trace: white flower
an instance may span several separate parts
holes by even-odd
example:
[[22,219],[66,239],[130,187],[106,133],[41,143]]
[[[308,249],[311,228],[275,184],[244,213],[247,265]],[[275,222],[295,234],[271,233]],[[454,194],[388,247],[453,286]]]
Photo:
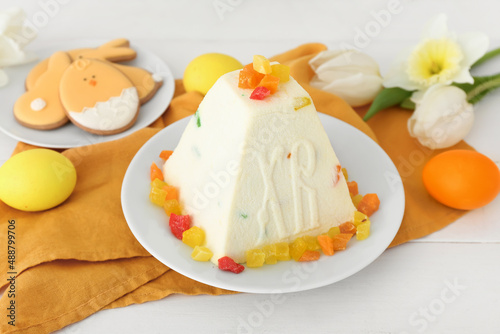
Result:
[[310,82],[311,86],[331,93],[340,97],[352,106],[361,106],[372,102],[375,97],[382,89],[382,79],[380,75],[378,64],[369,56],[360,52],[353,50],[327,50],[320,53],[310,60],[309,64],[316,74]]
[[471,104],[467,102],[467,98],[464,91],[454,86],[435,85],[427,90],[418,92],[413,95],[412,99],[416,104],[416,109],[408,121],[408,129],[411,136],[416,137],[421,144],[432,149],[437,149],[449,147],[454,145],[464,138],[468,134],[472,127],[474,119],[473,108]]
[[24,11],[18,8],[12,8],[1,12],[0,13],[0,87],[7,84],[8,80],[7,76],[1,68],[9,66],[22,64],[34,60],[34,56],[28,53],[23,50],[24,45],[21,45],[15,38],[21,36],[26,42],[30,42],[22,35],[25,19],[26,19]]
[[448,31],[446,23],[447,15],[441,14],[429,22],[425,29],[420,43],[402,54],[384,78],[384,87],[400,87],[407,90],[423,90],[435,84],[468,83],[473,83],[473,79],[469,72],[471,65],[487,52],[489,41],[488,37],[481,33],[468,33],[458,36],[454,33]]

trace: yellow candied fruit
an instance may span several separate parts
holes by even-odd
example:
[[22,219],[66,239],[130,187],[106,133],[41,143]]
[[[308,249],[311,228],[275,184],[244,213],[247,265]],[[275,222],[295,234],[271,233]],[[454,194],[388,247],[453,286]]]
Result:
[[370,234],[370,226],[371,224],[369,220],[367,220],[367,221],[357,226],[356,239],[359,240],[365,240]]
[[342,168],[341,170],[343,174],[346,181],[348,181],[348,173],[346,169],[347,168]]
[[269,60],[265,57],[261,55],[254,55],[253,58],[253,69],[258,72],[262,74],[271,74],[272,71],[271,66]]
[[321,247],[316,237],[308,236],[304,236],[303,238],[307,245],[307,250],[315,251],[321,249]]
[[361,194],[358,194],[352,197],[353,206],[354,205],[357,209],[357,207],[359,203],[363,197]]
[[296,97],[294,100],[294,105],[293,103],[294,109],[295,111],[299,111],[298,110],[311,104],[311,99],[308,97]]
[[213,253],[206,247],[200,246],[196,246],[191,254],[191,256],[193,260],[202,262],[209,261],[213,255]]
[[165,199],[167,195],[167,193],[164,189],[153,187],[152,186],[149,197],[151,202],[159,206],[163,206],[165,202]]
[[265,263],[270,265],[275,264],[276,264],[278,260],[276,254],[276,245],[274,244],[270,245],[268,245],[263,247],[263,250],[265,254]]
[[155,180],[151,182],[151,187],[154,188],[158,188],[160,189],[164,187],[169,185],[165,182],[157,178],[155,178]]
[[290,254],[290,248],[288,243],[285,242],[275,243],[276,249],[276,257],[278,261],[288,261],[291,259]]
[[290,244],[290,254],[292,258],[296,261],[298,261],[307,249],[307,244],[305,240],[301,237],[298,238]]
[[266,256],[264,251],[260,249],[254,249],[246,251],[246,263],[247,267],[252,267],[254,268],[263,266]]
[[163,207],[167,215],[169,216],[173,213],[179,215],[180,215],[182,214],[182,210],[180,205],[178,201],[174,199],[170,200],[166,200],[163,205]]
[[205,232],[200,227],[194,226],[183,232],[182,237],[182,242],[193,248],[197,246],[201,246],[203,243],[205,239]]
[[358,211],[355,211],[354,216],[353,223],[356,227],[357,226],[369,220],[368,216]]
[[289,66],[280,64],[273,64],[275,65],[271,65],[271,75],[275,76],[279,78],[279,82],[282,83],[288,82],[290,77],[290,70]]
[[340,234],[340,230],[339,226],[335,226],[335,227],[330,228],[328,232],[327,233],[330,238],[332,238],[336,235]]

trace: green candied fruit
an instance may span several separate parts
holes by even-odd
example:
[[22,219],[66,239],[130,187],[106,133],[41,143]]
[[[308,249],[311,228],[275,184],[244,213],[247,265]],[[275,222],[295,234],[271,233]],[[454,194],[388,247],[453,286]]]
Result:
[[201,127],[201,119],[199,113],[199,108],[195,113],[194,115],[196,119],[196,121],[197,127]]

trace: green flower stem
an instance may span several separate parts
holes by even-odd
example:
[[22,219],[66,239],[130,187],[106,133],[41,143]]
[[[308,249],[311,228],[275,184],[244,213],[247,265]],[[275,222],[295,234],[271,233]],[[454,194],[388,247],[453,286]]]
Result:
[[500,48],[498,48],[488,52],[485,54],[472,65],[471,64],[471,68],[473,68],[499,55],[500,55]]
[[[476,77],[474,82],[478,82],[477,86],[475,85],[471,90],[467,92],[467,100],[473,104],[478,102],[489,92],[495,89],[500,87],[500,74],[488,77]],[[480,80],[484,78],[486,80]]]

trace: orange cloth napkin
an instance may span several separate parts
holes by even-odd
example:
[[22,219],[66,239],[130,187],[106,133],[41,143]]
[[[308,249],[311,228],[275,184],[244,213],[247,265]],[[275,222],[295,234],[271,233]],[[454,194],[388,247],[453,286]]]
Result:
[[[17,211],[0,202],[0,240],[5,246],[8,220],[15,219],[17,252],[14,270],[18,273],[15,284],[16,326],[9,326],[4,316],[0,324],[1,333],[44,333],[53,331],[80,320],[100,310],[160,299],[173,293],[218,295],[232,292],[198,283],[171,270],[148,254],[136,240],[128,228],[121,209],[120,197],[121,183],[130,161],[143,144],[166,125],[194,113],[202,99],[199,93],[185,93],[180,80],[177,80],[175,97],[165,114],[149,127],[138,131],[120,140],[65,150],[61,152],[75,164],[78,177],[76,188],[68,200],[61,205],[45,212],[31,213]],[[438,152],[423,148],[407,134],[406,125],[410,112],[396,108],[377,114],[367,125],[360,116],[365,110],[355,111],[339,98],[308,86],[313,73],[308,64],[308,60],[327,47],[321,44],[307,44],[272,58],[291,67],[291,73],[311,95],[318,110],[338,118],[360,129],[379,143],[394,161],[402,176],[406,195],[406,207],[404,219],[399,232],[391,245],[396,245],[431,233],[449,224],[464,213],[439,204],[428,195],[421,182],[421,170],[426,161]],[[9,275],[6,247],[3,247],[0,257],[0,282],[5,288]],[[0,307],[4,313],[12,299],[5,292],[0,301]],[[20,142],[14,153],[34,147]],[[456,148],[471,148],[462,142]]]

